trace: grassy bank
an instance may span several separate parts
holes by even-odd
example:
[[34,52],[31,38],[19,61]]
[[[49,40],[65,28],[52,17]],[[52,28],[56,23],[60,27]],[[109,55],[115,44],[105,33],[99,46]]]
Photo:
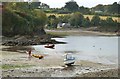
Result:
[[55,32],[51,31],[47,31],[47,34],[55,36],[67,36],[71,33],[65,32],[61,32],[55,31],[57,32],[53,31]]
[[71,35],[75,36],[73,35],[86,36],[114,36],[117,34],[115,33],[107,32],[103,31],[105,32],[94,31],[92,30],[88,31],[85,29],[71,29],[73,30],[67,29],[56,29],[54,30],[46,30],[46,33],[51,35],[58,36],[67,36]]
[[19,65],[7,64],[2,64],[4,65],[0,66],[2,69],[10,69],[21,68],[25,68],[33,66],[34,65]]

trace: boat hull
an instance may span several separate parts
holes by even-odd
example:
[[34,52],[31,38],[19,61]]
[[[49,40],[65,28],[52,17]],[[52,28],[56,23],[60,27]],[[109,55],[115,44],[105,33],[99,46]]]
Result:
[[53,45],[49,46],[45,46],[45,48],[53,48],[55,46]]
[[33,57],[41,59],[44,57],[42,55],[38,55],[32,54]]

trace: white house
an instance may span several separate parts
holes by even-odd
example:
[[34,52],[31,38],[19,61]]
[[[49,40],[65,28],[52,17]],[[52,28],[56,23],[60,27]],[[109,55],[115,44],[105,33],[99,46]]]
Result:
[[71,26],[70,23],[58,23],[57,26],[57,28],[69,28]]

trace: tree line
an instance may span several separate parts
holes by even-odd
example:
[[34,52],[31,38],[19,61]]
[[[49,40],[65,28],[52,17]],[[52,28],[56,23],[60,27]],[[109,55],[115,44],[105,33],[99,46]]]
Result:
[[[46,24],[47,26],[47,28],[57,28],[57,24],[60,23],[69,23],[71,24],[71,28],[88,27],[92,26],[97,27],[102,26],[100,27],[111,28],[116,29],[113,31],[117,31],[115,30],[120,29],[118,27],[120,24],[116,21],[109,17],[105,20],[100,19],[99,15],[97,14],[94,15],[92,19],[91,19],[88,17],[85,18],[83,15],[84,11],[83,11],[81,12],[79,11],[80,9],[78,8],[74,10],[72,10],[72,14],[70,15],[61,16],[57,17],[54,15],[46,16],[46,14],[43,9],[39,8],[38,7],[40,3],[38,2],[30,2],[32,3],[24,2],[10,2],[10,3],[5,2],[3,3],[2,20],[2,34],[6,36],[12,36],[20,34],[21,35],[32,35],[39,34],[37,35],[44,34],[45,34],[44,27]],[[65,7],[68,8],[68,6],[66,6],[70,3],[68,1],[68,4],[66,4]],[[72,9],[65,9],[66,11],[70,11]],[[77,9],[79,9],[78,11],[78,12],[77,13]],[[76,2],[73,3],[76,4]],[[77,4],[76,7],[78,7]],[[84,7],[80,7],[83,8],[84,9]]]
[[60,8],[49,8],[45,9],[43,8],[44,11],[48,13],[64,13],[62,14],[66,13],[67,15],[67,13],[80,12],[84,14],[90,14],[95,15],[93,14],[104,15],[109,15],[116,16],[120,16],[119,13],[120,15],[120,4],[116,2],[115,2],[112,4],[105,5],[101,4],[99,4],[94,7],[90,8],[82,6],[80,6],[76,3],[78,2],[76,2],[72,0],[67,2],[64,4],[66,5]]
[[48,16],[48,20],[49,19],[47,23],[48,23],[48,28],[57,28],[57,24],[60,23],[70,23],[71,27],[70,25],[70,28],[75,28],[86,27],[84,28],[91,27],[104,27],[109,29],[110,28],[115,28],[114,32],[115,30],[116,32],[119,28],[120,30],[119,24],[120,26],[120,23],[115,20],[111,19],[113,18],[111,17],[110,16],[105,19],[106,20],[101,19],[99,15],[95,15],[91,18],[93,19],[91,19],[88,17],[85,18],[80,12],[76,12],[70,15],[66,15],[57,17],[54,15],[52,15]]

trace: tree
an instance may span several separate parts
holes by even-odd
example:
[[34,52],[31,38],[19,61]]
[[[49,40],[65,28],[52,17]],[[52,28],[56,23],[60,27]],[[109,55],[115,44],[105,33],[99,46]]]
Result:
[[107,26],[107,24],[106,20],[101,20],[100,23],[101,26]]
[[104,13],[104,5],[100,4],[99,4],[93,8],[95,9],[93,10],[98,11],[103,11]]
[[7,9],[16,11],[23,12],[27,13],[31,11],[27,9],[29,9],[29,5],[28,2],[4,2],[3,4],[5,9],[6,7]]
[[30,4],[30,8],[33,9],[39,8],[39,7],[41,3],[42,2],[33,2]]
[[[2,17],[2,23],[3,27],[2,31],[3,35],[7,35],[5,36],[11,35],[24,34],[25,34],[25,33],[28,29],[27,20],[19,16],[12,11],[7,9],[4,9]],[[6,20],[7,20],[7,21],[6,22]]]
[[98,15],[94,15],[92,19],[91,20],[92,25],[94,26],[98,26],[100,23],[100,17]]
[[119,12],[120,8],[120,4],[117,4],[117,2],[115,2],[108,8],[108,12],[109,12],[113,14],[117,13],[117,15],[120,11]]
[[64,7],[65,8],[68,10],[73,12],[78,11],[79,7],[77,3],[74,1],[69,1],[69,3],[68,1]]
[[55,15],[51,15],[49,16],[48,17],[48,26],[51,28],[57,28],[57,25],[59,21],[57,17]]
[[[116,2],[112,3],[114,4],[104,5],[100,4],[92,8],[91,9],[92,12],[94,13],[96,10],[97,14],[104,15],[114,15],[119,16],[120,12],[120,4]],[[97,11],[98,11],[98,12],[97,13]]]
[[83,7],[85,6],[81,6],[80,8],[79,6],[79,11],[84,14],[90,14],[90,9],[88,8]]
[[[3,7],[2,20],[2,24],[3,28],[2,31],[3,35],[7,36],[10,35],[12,36],[20,34],[19,35],[29,34],[32,35],[32,34],[36,34],[40,35],[45,33],[43,29],[45,24],[46,24],[47,18],[46,14],[43,12],[39,10],[34,9],[36,10],[31,9],[31,11],[26,11],[29,9],[24,6],[26,6],[25,4],[27,3],[15,3],[9,7],[10,4],[12,4],[14,3],[7,4],[6,2],[4,9]],[[19,7],[15,7],[16,6],[21,6]],[[12,8],[10,7],[14,7],[15,8]],[[21,9],[22,7],[23,9],[23,10]]]
[[37,10],[33,10],[33,23],[34,31],[35,31],[39,29],[43,29],[43,28],[47,21],[47,17],[45,13],[43,11]]
[[80,27],[82,24],[82,20],[83,22],[84,16],[79,12],[77,12],[73,14],[70,19],[70,24],[75,27]]
[[87,27],[89,27],[91,25],[90,20],[88,17],[86,18],[84,18],[82,24],[82,26]]
[[70,15],[65,15],[63,16],[59,16],[59,21],[62,23],[68,23],[70,18]]
[[114,26],[118,23],[114,22],[114,21],[111,17],[107,17],[106,20],[107,26]]

